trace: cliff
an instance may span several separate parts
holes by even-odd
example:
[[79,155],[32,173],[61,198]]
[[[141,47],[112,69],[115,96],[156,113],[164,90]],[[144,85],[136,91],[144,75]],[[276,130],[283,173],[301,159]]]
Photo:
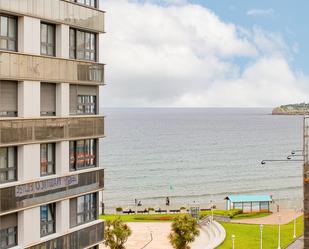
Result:
[[282,105],[279,107],[274,108],[272,112],[272,115],[304,115],[304,114],[308,115],[309,113],[309,104],[303,103],[299,103],[301,104],[294,104]]

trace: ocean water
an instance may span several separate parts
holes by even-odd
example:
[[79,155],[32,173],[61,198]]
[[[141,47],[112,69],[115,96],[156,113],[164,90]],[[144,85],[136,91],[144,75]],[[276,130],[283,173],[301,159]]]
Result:
[[164,206],[166,196],[170,197],[172,205],[181,206],[195,202],[205,206],[212,200],[217,203],[224,203],[223,199],[229,194],[267,194],[272,195],[274,199],[286,200],[287,206],[292,205],[295,200],[300,202],[302,195],[302,164],[298,162],[267,163],[264,167],[259,163],[264,159],[284,159],[293,150],[302,149],[302,116],[276,116],[270,115],[272,109],[257,109],[253,108],[239,109],[199,108],[147,108],[143,109],[103,109],[106,116],[106,137],[101,141],[100,151],[101,163],[105,169],[105,183],[104,200],[106,208],[123,207],[134,205],[134,199],[141,200],[144,205],[153,206]]

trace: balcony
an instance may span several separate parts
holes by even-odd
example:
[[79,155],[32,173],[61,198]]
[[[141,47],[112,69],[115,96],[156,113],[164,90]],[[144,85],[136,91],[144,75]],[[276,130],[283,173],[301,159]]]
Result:
[[18,15],[18,16],[23,15],[31,16],[37,18],[46,20],[57,23],[61,23],[69,25],[75,27],[93,31],[96,32],[104,32],[104,12],[97,9],[75,4],[68,1],[58,0],[29,0],[25,1],[15,0],[0,0],[0,7],[1,11],[3,11]]
[[24,119],[0,119],[0,147],[14,146],[19,145],[35,143],[41,143],[80,139],[87,138],[98,138],[104,136],[104,117],[100,116],[75,116],[77,117],[61,118],[46,118]]
[[0,189],[0,214],[3,215],[9,212],[13,212],[48,202],[52,202],[73,196],[85,194],[92,191],[103,189],[104,185],[104,170],[100,168],[100,170],[61,177],[38,181],[10,187]]
[[105,223],[101,222],[97,224],[72,233],[67,234],[63,236],[53,239],[49,241],[45,242],[29,247],[25,248],[27,249],[31,249],[52,248],[64,248],[79,249],[88,248],[88,247],[99,243],[103,241],[104,237],[104,224]]
[[0,79],[5,80],[24,81],[28,80],[33,81],[41,81],[59,83],[63,83],[63,82],[75,84],[88,84],[95,85],[93,84],[101,85],[104,81],[104,64],[75,60],[63,59],[59,58],[34,55],[29,55],[12,52],[0,51]]

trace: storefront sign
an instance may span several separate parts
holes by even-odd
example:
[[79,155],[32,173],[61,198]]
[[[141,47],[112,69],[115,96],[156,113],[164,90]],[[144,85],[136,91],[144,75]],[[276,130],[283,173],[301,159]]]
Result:
[[48,191],[62,188],[71,186],[79,184],[78,183],[78,175],[74,175],[72,176],[68,176],[41,181],[20,185],[15,187],[15,196],[18,197],[40,193]]

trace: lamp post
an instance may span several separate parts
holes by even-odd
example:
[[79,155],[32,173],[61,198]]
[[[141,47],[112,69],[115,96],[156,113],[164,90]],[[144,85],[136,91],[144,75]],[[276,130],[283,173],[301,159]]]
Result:
[[235,249],[235,236],[236,235],[232,234],[232,249]]
[[280,245],[281,235],[281,225],[280,227],[281,223],[281,215],[279,215],[278,218],[278,249],[281,249],[281,243]]
[[294,225],[293,234],[293,238],[296,239],[296,214],[297,210],[295,206],[294,211]]
[[260,249],[264,248],[263,247],[262,238],[263,240],[263,224],[260,224]]
[[212,222],[214,219],[214,215],[213,206],[213,202],[211,199],[210,204],[211,204],[211,208]]

